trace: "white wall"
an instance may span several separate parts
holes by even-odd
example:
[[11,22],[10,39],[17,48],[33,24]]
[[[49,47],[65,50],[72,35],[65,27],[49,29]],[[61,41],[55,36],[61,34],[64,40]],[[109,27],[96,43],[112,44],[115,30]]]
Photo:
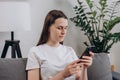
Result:
[[[26,1],[30,4],[31,14],[31,31],[19,31],[19,29],[16,33],[15,31],[15,39],[21,40],[20,41],[20,45],[23,57],[27,57],[28,52],[31,47],[36,45],[38,41],[42,28],[45,16],[46,16],[47,12],[53,9],[59,9],[63,11],[69,18],[73,16],[74,15],[73,8],[73,4],[74,6],[73,1],[75,4],[76,2],[74,2],[75,0],[72,0],[72,1],[72,3],[68,1],[71,1],[71,0],[23,0],[21,1]],[[71,21],[69,21],[69,26],[67,35],[64,42],[65,44],[73,47],[78,55],[79,55],[84,51],[85,47],[83,43],[86,39],[87,40],[86,36],[84,36],[83,32],[80,31],[80,28],[74,27],[74,23],[73,25]],[[111,59],[112,64],[116,65],[115,66],[115,70],[118,72],[120,72],[119,65],[120,67],[119,59],[120,55],[119,53],[120,51],[118,46],[120,45],[119,43],[114,45],[110,52],[111,52]],[[10,33],[8,32],[3,32],[1,33],[0,31],[0,54],[2,53],[3,45],[4,47],[4,42],[6,39],[10,39]],[[10,57],[10,48],[8,54],[7,52],[7,57]],[[14,1],[16,0],[12,0],[10,1]],[[118,30],[118,26],[116,29]],[[120,29],[119,30],[120,32]]]

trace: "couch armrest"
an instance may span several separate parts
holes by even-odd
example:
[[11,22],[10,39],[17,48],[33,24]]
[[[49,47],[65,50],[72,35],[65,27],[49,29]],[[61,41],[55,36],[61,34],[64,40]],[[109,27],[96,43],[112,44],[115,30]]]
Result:
[[120,80],[120,73],[113,71],[112,70],[112,74],[113,80]]

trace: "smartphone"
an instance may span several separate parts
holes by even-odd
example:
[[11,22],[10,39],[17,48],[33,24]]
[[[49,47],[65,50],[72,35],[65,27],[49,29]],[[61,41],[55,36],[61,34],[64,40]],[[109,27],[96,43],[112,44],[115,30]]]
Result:
[[86,55],[84,56],[90,56],[89,51],[95,52],[94,51],[95,47],[93,46],[89,46],[89,48],[88,46],[79,58],[80,59],[82,59],[82,56]]

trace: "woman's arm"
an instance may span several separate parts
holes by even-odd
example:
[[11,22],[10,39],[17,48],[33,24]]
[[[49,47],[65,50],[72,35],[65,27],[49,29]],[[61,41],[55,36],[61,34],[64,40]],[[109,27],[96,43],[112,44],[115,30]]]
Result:
[[50,80],[63,80],[68,77],[76,73],[77,71],[78,73],[78,69],[75,68],[78,66],[80,66],[80,64],[76,64],[81,60],[77,59],[79,60],[76,60],[71,63],[67,65],[63,71],[61,71],[54,76],[49,79]]
[[36,68],[38,69],[34,69],[28,70],[28,80],[42,80],[41,75],[40,71],[41,72],[40,68]]
[[88,80],[87,75],[87,68],[82,64],[79,66],[76,67],[80,69],[77,71],[75,75],[76,75],[76,80]]
[[77,80],[88,80],[87,72],[87,68],[85,67],[84,66],[81,74],[81,78]]
[[64,80],[65,76],[64,75],[64,71],[62,71],[60,72],[53,77],[49,78],[49,80]]

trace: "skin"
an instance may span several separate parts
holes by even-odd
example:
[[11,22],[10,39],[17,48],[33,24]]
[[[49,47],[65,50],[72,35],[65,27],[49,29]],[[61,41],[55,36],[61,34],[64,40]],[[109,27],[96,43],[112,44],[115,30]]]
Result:
[[[51,80],[63,80],[68,77],[74,74],[76,76],[76,80],[87,80],[87,69],[92,63],[92,58],[94,54],[91,52],[90,51],[90,55],[89,57],[87,56],[83,56],[82,59],[79,59],[74,61],[66,66],[63,71],[61,71],[57,74],[54,76],[48,79]],[[51,45],[49,46],[56,47],[60,45],[59,41],[60,42],[62,42],[64,40],[67,30],[68,24],[68,20],[63,18],[59,18],[55,20],[55,23],[50,26],[49,31],[50,34],[48,40],[46,44]],[[40,75],[41,75],[40,70],[39,72],[39,68],[37,69],[28,70],[28,80],[42,80]],[[78,63],[79,62],[81,63]]]
[[59,19],[56,19],[54,24],[52,25],[51,26],[49,30],[50,34],[50,36],[47,42],[48,45],[56,47],[57,46],[59,46],[59,42],[62,42],[63,41],[67,31],[68,23],[67,19],[61,18],[57,18]]

